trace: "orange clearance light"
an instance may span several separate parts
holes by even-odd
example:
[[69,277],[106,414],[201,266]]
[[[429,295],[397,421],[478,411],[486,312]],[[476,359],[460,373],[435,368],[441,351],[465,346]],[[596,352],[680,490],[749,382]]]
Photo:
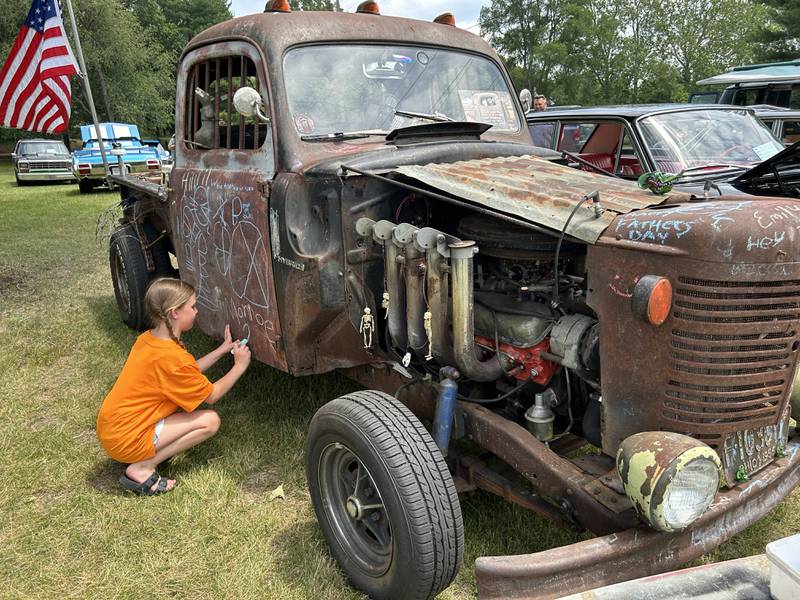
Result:
[[380,11],[377,2],[368,0],[358,5],[356,12],[357,13],[380,15]]
[[671,282],[663,277],[652,275],[646,275],[639,279],[634,288],[632,298],[632,306],[634,314],[652,325],[659,326],[665,322],[670,312],[673,294]]
[[448,25],[455,27],[456,23],[454,15],[450,12],[446,12],[436,17],[433,21],[434,23]]
[[289,4],[288,0],[270,0],[266,3],[264,11],[265,13],[270,12],[288,13],[292,12],[291,8]]

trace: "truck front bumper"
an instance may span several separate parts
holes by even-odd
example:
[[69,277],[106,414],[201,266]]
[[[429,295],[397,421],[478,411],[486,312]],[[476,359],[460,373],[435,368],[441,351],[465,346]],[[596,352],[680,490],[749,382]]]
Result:
[[47,171],[17,172],[16,175],[20,181],[38,181],[42,182],[59,181],[74,181],[75,178],[72,172],[64,170],[65,171]]
[[478,557],[475,566],[478,594],[481,599],[515,598],[520,599],[540,599],[555,598],[618,582],[669,571],[711,550],[760,519],[785,498],[800,481],[800,439],[794,436],[786,446],[786,456],[775,461],[749,480],[731,489],[720,491],[711,506],[693,526],[681,532],[662,533],[643,527],[634,528],[570,545],[531,554],[512,556]]

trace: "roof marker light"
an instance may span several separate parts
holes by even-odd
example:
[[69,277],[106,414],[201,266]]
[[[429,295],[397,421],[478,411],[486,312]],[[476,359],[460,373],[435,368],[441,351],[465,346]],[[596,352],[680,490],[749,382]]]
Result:
[[449,12],[446,12],[436,17],[433,21],[434,23],[447,25],[455,27],[456,26],[456,22],[455,18],[453,14]]
[[356,13],[369,14],[380,15],[379,7],[377,3],[371,0],[367,0],[359,4],[356,9]]
[[264,10],[265,13],[271,12],[284,13],[288,13],[292,12],[291,8],[289,4],[288,0],[269,0],[266,4]]

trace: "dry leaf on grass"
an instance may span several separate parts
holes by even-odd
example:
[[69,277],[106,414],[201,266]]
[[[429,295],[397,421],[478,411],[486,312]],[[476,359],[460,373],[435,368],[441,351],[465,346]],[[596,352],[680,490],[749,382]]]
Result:
[[278,498],[285,500],[285,496],[284,491],[282,483],[270,493],[269,497],[269,501],[272,501]]

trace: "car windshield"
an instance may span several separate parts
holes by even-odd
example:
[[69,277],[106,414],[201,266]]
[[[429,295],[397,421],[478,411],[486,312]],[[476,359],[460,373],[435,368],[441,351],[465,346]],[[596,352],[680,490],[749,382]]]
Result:
[[351,132],[382,133],[401,127],[447,120],[480,122],[492,125],[491,132],[518,132],[520,121],[512,94],[499,68],[486,58],[456,51],[408,46],[346,45],[337,44],[295,48],[286,54],[284,65],[288,103],[294,125],[299,135],[312,137]]
[[70,154],[62,142],[25,142],[20,145],[19,154],[24,155],[42,154],[65,155]]
[[709,110],[683,111],[649,116],[639,121],[644,141],[660,171],[676,173],[688,169],[718,166],[736,166],[747,167],[765,160],[783,150],[783,145],[755,117],[745,110]]

